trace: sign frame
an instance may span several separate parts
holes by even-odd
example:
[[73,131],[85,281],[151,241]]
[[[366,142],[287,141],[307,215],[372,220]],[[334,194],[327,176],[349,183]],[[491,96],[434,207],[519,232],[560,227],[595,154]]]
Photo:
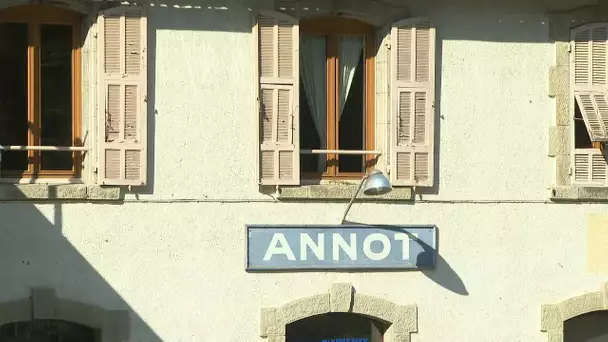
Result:
[[[436,267],[438,257],[438,230],[437,226],[433,224],[421,225],[399,225],[377,224],[346,224],[342,225],[330,224],[245,224],[245,271],[249,273],[309,272],[321,272],[325,271],[340,272],[347,272],[358,271],[362,272],[395,271],[419,271],[433,269]],[[251,266],[250,257],[250,232],[253,228],[254,230],[265,229],[296,230],[319,229],[326,229],[330,231],[337,229],[354,230],[367,229],[391,230],[395,231],[399,230],[407,232],[409,234],[416,230],[431,230],[431,246],[417,238],[419,245],[423,244],[430,248],[432,252],[431,262],[427,265],[420,266],[416,265],[392,266],[376,265],[359,265],[334,267],[326,266],[318,266],[320,267],[295,265],[290,267],[271,267],[267,268],[256,266]]]

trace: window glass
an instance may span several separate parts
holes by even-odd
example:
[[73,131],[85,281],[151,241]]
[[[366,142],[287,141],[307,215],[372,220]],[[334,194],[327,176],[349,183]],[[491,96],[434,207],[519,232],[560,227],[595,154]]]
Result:
[[384,331],[380,323],[359,315],[346,313],[329,313],[315,316],[289,324],[286,328],[286,342],[381,342],[381,335]]

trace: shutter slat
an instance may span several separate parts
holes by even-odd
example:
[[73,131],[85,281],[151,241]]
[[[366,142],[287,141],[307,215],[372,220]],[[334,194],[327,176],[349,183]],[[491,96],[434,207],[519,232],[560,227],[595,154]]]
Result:
[[574,44],[575,50],[574,54],[575,84],[585,85],[589,83],[590,78],[589,74],[590,66],[590,30],[585,30],[579,32],[575,34],[574,39]]
[[258,16],[257,27],[258,60],[259,92],[258,96],[259,116],[259,138],[260,148],[258,152],[259,172],[259,181],[261,185],[294,185],[299,184],[299,114],[298,107],[299,99],[298,54],[299,34],[297,20],[280,13],[264,12]]
[[278,25],[278,78],[289,78],[293,77],[293,66],[294,54],[293,43],[294,39],[293,34],[293,24],[281,21]]
[[140,74],[141,64],[141,56],[142,52],[141,45],[141,17],[136,13],[126,13],[125,18],[125,74],[136,75]]
[[424,27],[416,27],[416,70],[415,68],[416,76],[416,81],[421,83],[425,82],[429,82],[430,74],[431,57],[430,55],[431,51],[430,46],[430,28]]
[[259,35],[259,49],[260,71],[260,76],[267,77],[271,77],[275,76],[274,69],[275,52],[274,41],[274,28],[275,20],[271,17],[260,15],[258,19]]
[[432,187],[434,182],[434,119],[435,55],[435,30],[426,19],[415,19],[398,22],[394,24],[391,33],[392,46],[391,51],[392,99],[390,160],[392,164],[390,171],[391,182],[396,186],[415,186]]
[[289,90],[278,90],[278,94],[277,127],[277,139],[278,143],[290,143],[290,136],[289,134],[291,129],[290,114],[291,110],[290,103],[290,99],[291,95]]
[[603,155],[599,154],[594,154],[596,155],[592,155],[591,179],[595,184],[595,182],[599,183],[603,185],[606,181],[606,175],[607,165]]
[[412,92],[406,91],[402,91],[399,93],[398,116],[398,145],[405,146],[410,143],[411,136],[412,104]]
[[396,55],[397,59],[396,66],[397,80],[409,82],[412,78],[411,71],[412,73],[412,53],[411,49],[412,43],[412,30],[409,28],[396,28],[395,31],[397,35],[397,45],[396,43],[397,53]]
[[606,85],[607,77],[606,59],[607,51],[607,42],[608,36],[606,27],[600,27],[592,30],[592,51],[591,55],[592,75],[592,84],[597,85]]
[[605,93],[597,93],[585,91],[575,92],[575,98],[578,104],[590,137],[592,141],[606,141],[608,137],[606,130],[606,122],[608,122],[608,100]]
[[103,49],[104,53],[104,66],[106,74],[115,74],[120,73],[121,69],[120,60],[121,56],[120,51],[121,30],[120,29],[120,17],[115,16],[105,18],[104,23],[104,45]]
[[121,87],[120,85],[112,84],[108,85],[106,103],[107,101],[106,120],[105,118],[106,126],[105,125],[106,132],[106,142],[111,142],[119,140],[121,120],[121,111],[120,107]]
[[396,168],[397,178],[401,180],[412,180],[411,171],[412,170],[411,163],[411,153],[404,152],[402,153],[397,153],[396,158]]
[[125,106],[125,124],[124,132],[125,136],[124,139],[130,141],[138,141],[137,133],[138,127],[137,128],[138,105],[138,94],[136,85],[125,85],[125,101],[124,99]]
[[102,53],[99,80],[100,101],[99,168],[99,183],[106,185],[131,185],[138,186],[145,185],[147,165],[146,148],[147,137],[146,98],[147,81],[146,64],[146,18],[142,9],[138,7],[124,6],[101,12],[99,19],[101,30],[99,46]]
[[414,118],[415,122],[414,127],[414,138],[413,142],[416,143],[421,144],[425,143],[426,139],[426,120],[428,109],[426,106],[426,93],[422,92],[415,92],[415,114]]
[[272,142],[273,138],[272,132],[273,126],[273,109],[273,95],[274,91],[271,89],[262,89],[260,93],[260,126],[261,130],[260,135],[261,139],[260,143]]

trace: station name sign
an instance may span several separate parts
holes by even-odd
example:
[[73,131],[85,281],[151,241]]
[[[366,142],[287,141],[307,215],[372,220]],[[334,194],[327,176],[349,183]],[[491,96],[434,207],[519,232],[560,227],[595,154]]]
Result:
[[247,251],[246,270],[253,271],[305,270],[374,269],[413,269],[434,268],[436,259],[436,238],[437,230],[435,226],[356,225],[247,225]]

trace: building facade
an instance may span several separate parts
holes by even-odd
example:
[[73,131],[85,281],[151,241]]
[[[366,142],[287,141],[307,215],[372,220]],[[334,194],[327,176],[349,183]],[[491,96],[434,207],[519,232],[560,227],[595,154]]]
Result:
[[[507,341],[608,341],[608,169],[603,145],[608,138],[608,7],[597,0],[523,1],[475,0],[443,1],[215,1],[120,3],[78,0],[40,1],[3,0],[0,4],[0,130],[1,158],[0,180],[0,341]],[[372,267],[339,267],[352,258],[347,238],[337,249],[332,267],[308,270],[290,266],[301,256],[278,239],[268,259],[285,261],[282,271],[254,270],[246,263],[256,247],[248,228],[289,225],[304,230],[313,226],[340,229],[342,215],[361,178],[374,169],[385,173],[394,190],[379,196],[360,195],[346,217],[347,225],[433,227],[433,266],[386,269]],[[385,245],[370,243],[360,256],[381,260]],[[307,245],[318,260],[321,252],[318,239]]]

